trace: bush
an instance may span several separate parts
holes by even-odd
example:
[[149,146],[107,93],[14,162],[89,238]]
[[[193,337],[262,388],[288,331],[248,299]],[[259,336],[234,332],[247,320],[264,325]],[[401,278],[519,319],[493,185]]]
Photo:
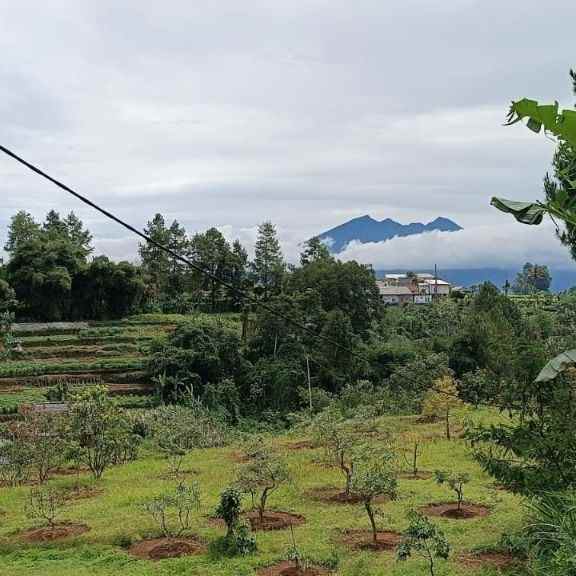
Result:
[[152,499],[144,504],[144,509],[150,514],[157,524],[165,537],[177,537],[190,530],[191,516],[200,509],[200,493],[198,483],[193,483],[187,486],[181,482],[172,493],[163,494]]
[[248,527],[240,522],[241,508],[241,495],[235,488],[228,488],[221,493],[220,502],[215,512],[215,516],[224,520],[227,530],[226,535],[212,542],[210,546],[210,554],[214,557],[231,557],[240,555],[242,556],[247,555],[256,551],[256,542],[249,530]]
[[34,488],[30,490],[25,510],[27,518],[41,520],[50,527],[54,527],[57,518],[64,504],[64,500],[61,493],[53,488],[42,487],[44,488]]

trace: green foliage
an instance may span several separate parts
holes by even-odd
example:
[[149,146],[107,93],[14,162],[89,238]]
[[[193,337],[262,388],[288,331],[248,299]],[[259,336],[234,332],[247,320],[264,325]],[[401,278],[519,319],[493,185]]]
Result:
[[198,483],[192,483],[189,485],[180,482],[173,491],[155,497],[144,503],[144,509],[154,520],[157,524],[163,536],[168,537],[178,537],[190,530],[193,515],[199,511],[200,507],[200,491]]
[[99,256],[74,276],[72,288],[73,309],[75,318],[100,320],[124,317],[138,309],[142,301],[146,286],[139,270],[133,265],[127,262],[114,263],[104,256]]
[[285,267],[282,253],[276,230],[274,226],[271,222],[265,222],[258,227],[258,235],[255,246],[255,257],[252,266],[252,270],[256,280],[256,284],[262,292],[264,300],[267,300],[270,296],[279,292],[281,288]]
[[436,559],[447,559],[450,553],[450,547],[448,542],[441,529],[435,525],[423,515],[413,511],[408,514],[409,525],[403,534],[403,538],[402,542],[398,548],[397,557],[400,560],[406,560],[413,555],[419,556],[427,561],[430,576],[435,576]]
[[210,546],[210,552],[213,557],[217,558],[224,557],[245,556],[255,552],[257,548],[255,539],[250,532],[247,526],[240,521],[241,507],[241,494],[235,489],[229,487],[222,492],[220,496],[220,501],[215,513],[216,517],[224,520],[227,530],[226,535],[212,542]]
[[374,499],[380,496],[384,496],[391,500],[397,499],[396,460],[396,454],[391,450],[375,450],[370,447],[364,446],[358,449],[354,455],[354,464],[350,487],[351,492],[361,500],[371,523],[373,541],[377,542],[377,528],[373,506]]
[[25,512],[27,517],[34,520],[39,520],[50,527],[54,527],[59,516],[65,503],[61,492],[54,488],[50,487],[30,488],[25,508]]
[[436,482],[440,485],[446,484],[456,493],[458,505],[456,510],[461,511],[464,494],[464,486],[472,480],[468,473],[450,472],[437,470],[435,473]]
[[269,496],[279,488],[287,483],[291,481],[291,475],[284,459],[267,448],[255,452],[249,462],[240,466],[237,472],[235,486],[243,493],[251,494],[256,500],[261,525],[264,525],[264,516]]
[[240,351],[240,339],[235,331],[212,323],[190,322],[178,326],[168,340],[155,343],[152,348],[152,355],[147,364],[147,373],[156,382],[159,396],[165,401],[179,401],[183,395],[202,398],[208,383],[216,384],[228,378],[241,385],[246,380],[248,365]]
[[549,289],[551,281],[551,277],[547,266],[535,264],[526,263],[523,268],[522,272],[518,273],[515,281],[513,287],[514,292],[518,294],[530,294],[539,291],[546,291]]
[[574,493],[546,493],[541,498],[533,499],[529,507],[531,519],[528,528],[528,538],[534,558],[532,563],[535,575],[561,576],[574,574],[576,567],[576,499]]
[[95,386],[81,391],[71,399],[69,427],[69,434],[79,460],[89,468],[96,479],[101,478],[105,470],[117,460],[119,452],[127,451],[133,452],[139,439],[133,434],[128,421],[109,396],[105,387]]

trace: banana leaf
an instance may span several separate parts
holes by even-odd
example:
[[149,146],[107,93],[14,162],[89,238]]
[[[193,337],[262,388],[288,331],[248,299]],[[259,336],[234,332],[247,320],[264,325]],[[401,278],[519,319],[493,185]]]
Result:
[[548,362],[540,372],[535,381],[537,383],[550,381],[556,378],[560,374],[576,362],[576,349],[566,351],[560,354]]
[[504,212],[512,214],[516,220],[522,223],[530,225],[538,225],[542,222],[544,214],[546,213],[546,208],[538,203],[522,202],[515,201],[494,197],[491,200],[491,205]]

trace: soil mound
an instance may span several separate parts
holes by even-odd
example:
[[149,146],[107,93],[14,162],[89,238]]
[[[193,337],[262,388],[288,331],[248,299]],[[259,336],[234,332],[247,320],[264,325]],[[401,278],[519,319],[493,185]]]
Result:
[[295,566],[293,562],[285,561],[280,563],[257,571],[257,576],[322,576],[330,574],[330,571],[321,567],[310,566],[305,568],[303,567],[299,568]]
[[368,530],[346,530],[343,535],[340,541],[355,550],[392,551],[400,544],[402,537],[400,533],[393,531],[384,531],[378,532],[376,541],[374,541],[372,532]]
[[34,528],[21,533],[21,538],[29,542],[48,542],[80,535],[90,530],[88,526],[84,524],[60,523],[50,527]]
[[461,520],[487,516],[490,512],[489,508],[478,504],[470,503],[462,503],[460,511],[456,502],[451,502],[449,503],[440,503],[427,505],[420,508],[423,513],[427,515]]
[[460,564],[468,567],[480,569],[484,567],[491,567],[504,570],[520,564],[520,560],[508,552],[500,551],[483,551],[479,552],[462,553],[458,558]]
[[129,548],[128,552],[133,555],[140,558],[156,561],[169,558],[177,558],[183,556],[195,555],[204,553],[206,549],[204,545],[195,538],[159,538],[141,541],[136,543]]

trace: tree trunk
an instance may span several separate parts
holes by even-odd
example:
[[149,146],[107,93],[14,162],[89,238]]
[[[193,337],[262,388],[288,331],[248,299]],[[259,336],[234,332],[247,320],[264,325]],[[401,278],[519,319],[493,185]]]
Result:
[[264,515],[266,503],[268,495],[268,488],[264,488],[260,499],[259,514],[259,518],[261,527],[263,526],[264,522]]
[[417,464],[417,457],[418,445],[415,441],[414,447],[413,458],[413,476],[417,478],[418,473]]
[[364,502],[365,508],[369,517],[372,529],[373,542],[376,543],[377,541],[377,529],[374,516],[374,513],[371,506],[371,501],[369,500],[365,500]]
[[448,440],[451,440],[450,425],[449,417],[450,411],[448,407],[446,410],[446,436]]

